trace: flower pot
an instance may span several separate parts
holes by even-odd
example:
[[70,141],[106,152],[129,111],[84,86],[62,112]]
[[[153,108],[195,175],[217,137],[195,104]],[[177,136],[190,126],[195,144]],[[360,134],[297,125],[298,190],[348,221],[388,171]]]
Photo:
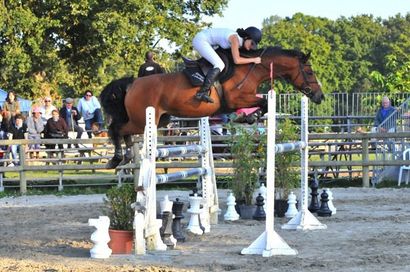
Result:
[[108,244],[112,251],[112,254],[130,254],[132,253],[133,245],[133,231],[123,230],[117,230],[109,229],[110,241]]
[[256,206],[254,205],[247,205],[241,204],[240,206],[239,204],[240,214],[240,218],[243,219],[253,219],[253,216],[255,212],[256,208]]
[[274,210],[274,215],[278,217],[284,217],[286,212],[288,208],[288,204],[286,199],[275,199]]

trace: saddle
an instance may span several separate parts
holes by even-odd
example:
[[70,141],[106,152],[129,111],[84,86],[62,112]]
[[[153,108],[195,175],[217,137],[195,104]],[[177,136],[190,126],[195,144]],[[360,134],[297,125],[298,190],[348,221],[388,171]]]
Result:
[[[182,71],[189,80],[193,86],[202,86],[206,75],[209,70],[214,66],[205,59],[206,58],[201,58],[197,60],[193,60],[186,58],[182,56],[184,63],[185,67]],[[223,83],[229,79],[233,75],[234,71],[234,66],[232,57],[231,53],[229,49],[225,49],[217,48],[216,53],[220,56],[226,67],[222,70],[217,79],[219,82],[218,86]]]

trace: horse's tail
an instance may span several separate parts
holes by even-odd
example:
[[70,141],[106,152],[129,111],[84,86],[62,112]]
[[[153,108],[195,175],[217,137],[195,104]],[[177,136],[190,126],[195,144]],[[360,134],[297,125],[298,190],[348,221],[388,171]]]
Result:
[[120,79],[114,80],[107,85],[103,90],[100,95],[100,100],[104,110],[105,114],[109,116],[111,120],[109,127],[109,136],[114,140],[118,140],[120,128],[127,123],[129,119],[125,107],[124,102],[127,88],[134,81],[134,77],[125,77]]

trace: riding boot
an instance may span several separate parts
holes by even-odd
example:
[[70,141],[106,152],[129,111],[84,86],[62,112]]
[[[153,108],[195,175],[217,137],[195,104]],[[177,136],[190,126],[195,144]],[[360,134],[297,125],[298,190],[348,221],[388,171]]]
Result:
[[209,103],[214,103],[213,99],[209,96],[210,94],[210,89],[212,85],[215,81],[220,72],[220,68],[213,68],[208,71],[208,72],[204,80],[204,82],[199,91],[196,93],[195,98],[201,101],[203,101]]

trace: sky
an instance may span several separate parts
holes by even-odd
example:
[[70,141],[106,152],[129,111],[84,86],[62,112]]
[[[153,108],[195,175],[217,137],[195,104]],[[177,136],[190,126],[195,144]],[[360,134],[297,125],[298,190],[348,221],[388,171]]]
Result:
[[277,15],[283,18],[288,17],[292,17],[295,13],[300,12],[304,14],[319,17],[324,17],[334,20],[342,16],[348,17],[366,14],[371,14],[376,17],[382,17],[384,20],[401,12],[402,16],[410,12],[410,0],[288,0],[284,1],[272,0],[229,0],[228,5],[223,12],[223,17],[216,16],[206,21],[213,22],[213,27],[221,27],[235,29],[240,27],[244,28],[250,26],[255,26],[261,28],[263,19],[267,18],[273,15]]

